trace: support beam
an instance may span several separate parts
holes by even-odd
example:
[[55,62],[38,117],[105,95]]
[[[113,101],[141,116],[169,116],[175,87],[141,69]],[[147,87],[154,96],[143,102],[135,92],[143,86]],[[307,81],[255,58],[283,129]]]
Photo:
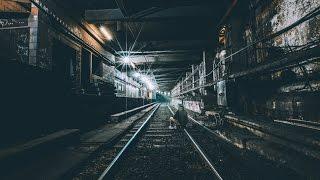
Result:
[[119,21],[124,22],[151,22],[156,21],[156,22],[177,20],[181,21],[206,21],[206,22],[214,17],[214,11],[208,8],[201,6],[187,6],[164,9],[159,8],[159,11],[152,12],[146,16],[140,17],[142,16],[131,16],[129,15],[123,2],[123,0],[115,0],[123,16],[110,15],[110,9],[94,10],[89,10],[85,12],[85,20],[96,23],[101,22]]
[[158,54],[156,55],[167,54],[182,54],[186,53],[201,52],[201,50],[195,50],[189,49],[191,50],[165,50],[157,51],[159,50],[151,51],[118,51],[117,54],[122,55],[122,54],[126,54],[130,53],[132,55],[153,55]]
[[160,22],[171,21],[188,22],[193,21],[200,22],[198,21],[205,22],[209,21],[212,17],[202,16],[180,16],[162,17],[153,17],[135,18],[128,17],[120,18],[112,18],[114,19],[109,18],[105,18],[101,17],[98,15],[94,15],[93,17],[89,16],[85,17],[88,22],[95,23],[114,22]]
[[155,74],[154,76],[157,78],[162,77],[175,76],[178,74],[182,73],[180,72],[170,72],[168,73]]
[[176,77],[170,77],[172,78],[166,77],[168,78],[156,78],[157,81],[166,80],[176,80]]

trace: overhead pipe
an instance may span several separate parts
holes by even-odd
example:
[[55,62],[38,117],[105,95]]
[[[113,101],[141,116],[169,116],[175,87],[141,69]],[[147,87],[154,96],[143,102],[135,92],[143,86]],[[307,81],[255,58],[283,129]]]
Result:
[[129,17],[134,18],[141,18],[147,16],[151,14],[153,14],[160,11],[164,10],[166,8],[161,8],[153,7],[148,9],[147,9],[134,14]]
[[226,20],[231,13],[236,4],[237,4],[238,0],[232,0],[231,6],[229,7],[225,14],[220,21],[217,26],[218,27]]

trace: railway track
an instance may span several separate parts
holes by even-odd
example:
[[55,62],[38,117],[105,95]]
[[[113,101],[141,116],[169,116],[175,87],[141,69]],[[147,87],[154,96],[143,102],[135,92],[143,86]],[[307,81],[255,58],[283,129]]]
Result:
[[107,148],[101,152],[78,171],[74,175],[72,179],[160,179],[222,179],[208,158],[186,129],[171,130],[167,127],[169,126],[168,117],[172,116],[166,105],[159,105],[144,118],[137,122],[133,128],[122,138],[114,146]]
[[301,177],[293,171],[282,166],[263,159],[254,154],[244,152],[240,149],[235,148],[227,142],[217,138],[217,130],[213,130],[206,127],[194,119],[190,118],[192,126],[191,128],[172,130],[168,128],[169,124],[168,119],[174,113],[169,106],[161,105],[157,105],[154,109],[147,113],[145,117],[137,121],[133,128],[129,131],[113,145],[105,148],[72,175],[73,179],[177,179],[275,179],[273,178],[282,179],[288,178],[293,179],[300,179]]
[[[198,144],[201,144],[202,152],[206,153],[206,157],[210,158],[212,163],[215,168],[219,173],[223,179],[245,179],[243,180],[252,179],[303,179],[301,176],[291,169],[286,168],[282,164],[278,164],[271,161],[263,158],[254,153],[250,153],[239,148],[235,148],[233,144],[221,138],[219,132],[224,130],[214,130],[207,127],[200,123],[195,119],[189,116],[191,127],[186,129],[186,130]],[[173,112],[169,106],[168,107],[173,114]]]

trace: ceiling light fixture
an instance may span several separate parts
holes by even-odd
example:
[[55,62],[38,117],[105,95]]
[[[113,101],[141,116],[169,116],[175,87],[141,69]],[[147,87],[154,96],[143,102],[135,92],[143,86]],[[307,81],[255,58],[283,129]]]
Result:
[[109,41],[113,39],[111,34],[104,26],[100,26],[99,30],[100,30],[103,35],[108,39],[106,40],[110,40]]
[[141,75],[141,79],[140,77],[141,80],[146,86],[150,91],[151,89],[151,91],[156,89],[156,87],[153,81],[149,79],[146,75]]
[[133,77],[138,78],[140,77],[140,73],[136,72],[133,74]]
[[133,63],[129,56],[126,56],[120,59],[122,59],[122,64],[125,65],[129,65],[133,67],[134,68],[136,68],[135,64]]
[[135,64],[132,62],[130,63],[133,68],[136,68]]
[[126,55],[123,59],[123,63],[125,64],[129,64],[130,62],[130,58],[127,56]]

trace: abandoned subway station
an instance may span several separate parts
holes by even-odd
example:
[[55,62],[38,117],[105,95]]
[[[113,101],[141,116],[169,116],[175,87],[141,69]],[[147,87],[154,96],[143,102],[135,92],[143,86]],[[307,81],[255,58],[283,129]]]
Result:
[[320,0],[0,0],[0,179],[7,180],[29,179],[34,180],[77,180],[96,179],[139,180],[143,179],[170,180],[188,179],[197,180],[216,179],[223,180],[320,179]]

